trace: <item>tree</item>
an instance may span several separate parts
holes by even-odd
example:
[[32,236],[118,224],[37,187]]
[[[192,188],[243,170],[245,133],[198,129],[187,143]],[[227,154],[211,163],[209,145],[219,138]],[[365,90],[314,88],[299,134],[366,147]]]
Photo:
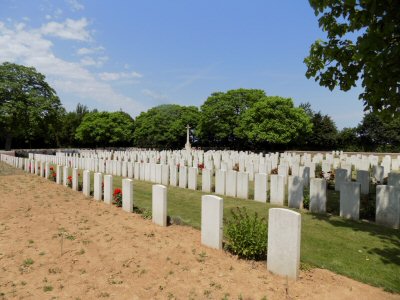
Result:
[[268,145],[286,145],[297,138],[301,135],[308,134],[312,129],[312,125],[309,118],[303,109],[294,107],[292,99],[275,96],[271,97],[263,97],[244,113],[240,120],[240,126],[237,131],[240,132],[241,137],[246,138],[255,145],[263,146]]
[[191,106],[182,106],[174,104],[167,104],[154,107],[145,112],[141,113],[135,120],[134,144],[138,147],[149,148],[174,149],[180,149],[184,147],[186,140],[186,127],[188,124],[193,128],[197,127],[199,116],[199,112],[197,107]]
[[306,74],[307,78],[314,77],[319,84],[332,90],[338,85],[342,91],[346,91],[354,87],[360,77],[364,91],[358,97],[364,101],[365,110],[382,111],[393,113],[400,109],[400,14],[400,1],[394,0],[330,0],[326,1],[310,0],[311,5],[316,15],[320,15],[319,20],[319,25],[327,34],[328,41],[317,40],[311,47],[309,56],[304,60],[308,68]]
[[337,147],[342,150],[347,151],[358,151],[360,150],[359,139],[357,132],[357,128],[344,128],[338,133],[337,142]]
[[78,103],[75,110],[67,113],[62,116],[62,127],[60,135],[61,137],[61,144],[64,146],[79,146],[79,142],[75,138],[76,131],[82,121],[84,116],[89,113],[89,109],[84,105]]
[[337,128],[334,122],[329,115],[324,115],[320,112],[316,112],[311,120],[313,127],[312,132],[307,138],[307,142],[308,146],[312,149],[319,150],[331,150],[335,148],[337,140]]
[[76,131],[75,138],[84,145],[93,147],[106,147],[111,146],[115,147],[120,146],[129,146],[132,144],[132,140],[134,128],[134,122],[130,115],[121,111],[116,112],[92,112],[85,114],[81,123]]
[[225,92],[227,93],[220,92],[212,93],[201,107],[201,115],[197,132],[197,133],[202,145],[217,147],[232,147],[237,148],[243,145],[243,141],[238,135],[237,129],[239,125],[239,121],[242,114],[256,103],[260,99],[265,96],[265,92],[261,90],[251,89],[238,89]]
[[392,118],[383,118],[379,115],[374,113],[369,113],[364,116],[362,121],[356,129],[359,137],[362,148],[366,151],[400,151],[400,115]]
[[63,109],[54,89],[45,81],[45,76],[39,73],[32,67],[28,67],[6,62],[0,65],[0,129],[4,137],[6,150],[11,148],[13,139],[19,139],[30,146],[33,141],[37,140],[41,146],[52,146],[57,143],[58,138],[59,122],[60,115],[63,113]]

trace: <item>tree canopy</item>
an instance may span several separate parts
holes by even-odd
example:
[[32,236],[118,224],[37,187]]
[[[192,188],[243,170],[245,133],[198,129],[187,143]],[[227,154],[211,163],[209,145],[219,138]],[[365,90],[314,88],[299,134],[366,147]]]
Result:
[[134,128],[134,122],[130,115],[121,111],[115,112],[92,112],[85,114],[81,123],[76,130],[75,138],[84,145],[92,147],[125,146],[131,146]]
[[358,97],[364,101],[365,110],[382,111],[393,113],[400,110],[400,0],[351,0],[347,1],[337,0],[322,1],[318,0],[310,0],[311,5],[319,19],[319,25],[327,34],[327,41],[318,40],[311,45],[309,56],[305,60],[308,69],[305,76],[314,78],[322,86],[327,87],[331,90],[338,86],[345,92],[355,86],[360,78],[364,90]]
[[302,135],[311,132],[312,126],[309,118],[305,111],[301,108],[294,107],[292,99],[274,96],[263,97],[244,113],[240,121],[240,125],[237,131],[241,136],[256,144],[266,145],[287,144]]
[[57,134],[60,126],[60,116],[64,111],[55,91],[45,80],[45,76],[38,72],[32,67],[28,67],[6,62],[0,65],[0,129],[4,135],[5,149],[10,149],[13,137],[24,141],[27,146],[31,146],[31,143],[41,139],[43,144],[58,144],[58,138]]
[[200,140],[203,145],[218,147],[225,146],[239,147],[241,143],[241,139],[238,133],[239,120],[240,120],[242,114],[256,103],[260,99],[265,96],[265,92],[263,90],[251,89],[238,89],[225,92],[227,93],[219,92],[211,94],[200,108],[201,112],[197,133]]
[[197,107],[191,106],[182,106],[174,104],[165,104],[154,107],[145,112],[141,113],[136,119],[135,122],[134,145],[138,147],[167,149],[176,148],[182,148],[186,141],[186,126],[190,125],[191,129],[197,126],[199,118],[199,112]]

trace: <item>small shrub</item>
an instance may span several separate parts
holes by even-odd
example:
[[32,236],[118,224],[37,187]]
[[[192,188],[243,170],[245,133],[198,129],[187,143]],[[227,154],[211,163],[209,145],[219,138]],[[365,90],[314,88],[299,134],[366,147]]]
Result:
[[116,188],[113,193],[113,201],[112,203],[118,207],[122,207],[122,190],[118,188]]
[[226,234],[227,240],[225,246],[226,249],[242,258],[259,260],[261,259],[265,259],[267,251],[267,225],[265,219],[259,217],[257,213],[252,216],[248,215],[246,208],[239,209],[239,207],[231,210],[232,214],[232,218],[226,221]]
[[309,189],[304,189],[303,200],[303,208],[305,209],[309,209],[310,203],[310,193]]
[[72,176],[68,176],[67,179],[67,186],[71,188],[72,188]]

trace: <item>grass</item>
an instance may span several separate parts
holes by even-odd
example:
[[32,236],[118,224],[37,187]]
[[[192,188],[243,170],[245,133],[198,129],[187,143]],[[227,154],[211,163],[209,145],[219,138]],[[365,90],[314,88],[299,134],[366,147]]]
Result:
[[[324,268],[374,286],[381,287],[390,292],[400,293],[400,231],[379,226],[365,221],[356,221],[346,220],[334,215],[312,214],[301,209],[302,220],[301,261],[304,265]],[[168,186],[168,215],[173,218],[180,218],[184,224],[200,229],[201,215],[201,191],[195,191]],[[231,209],[237,207],[246,207],[249,213],[257,212],[261,216],[268,219],[268,209],[276,206],[251,200],[245,200],[224,196],[224,218],[228,220],[231,216]],[[134,205],[142,209],[151,210],[151,190],[153,183],[134,180]],[[339,209],[339,193],[331,189],[328,189],[327,211],[333,214],[337,214]],[[121,177],[113,176],[114,188],[121,188]],[[250,198],[253,193],[253,187],[250,183],[249,189]],[[93,192],[93,173],[91,173],[91,188]],[[201,178],[198,183],[199,188],[201,184]],[[370,202],[375,200],[370,197]],[[79,181],[83,181],[81,175]],[[82,169],[79,174],[83,174]]]
[[[369,222],[345,220],[337,216],[313,214],[303,211],[299,211],[302,215],[301,261],[305,264],[330,270],[336,273],[376,286],[381,287],[388,291],[400,293],[400,234],[398,230],[382,227]],[[201,218],[201,197],[204,193],[200,191],[194,191],[168,186],[168,215],[172,217],[180,217],[184,223],[200,230]],[[224,218],[229,219],[231,215],[231,209],[237,207],[246,207],[249,213],[257,212],[261,216],[268,218],[268,209],[276,206],[251,200],[243,200],[224,196]],[[152,183],[134,180],[134,204],[140,208],[151,209],[151,191]],[[338,192],[330,191],[332,202],[331,207],[337,207],[339,196]],[[121,187],[121,178],[114,176],[114,187]]]

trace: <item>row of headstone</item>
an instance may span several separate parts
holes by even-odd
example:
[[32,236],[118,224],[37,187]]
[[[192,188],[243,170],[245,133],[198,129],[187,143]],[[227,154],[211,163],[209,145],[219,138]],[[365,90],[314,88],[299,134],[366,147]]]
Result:
[[[360,194],[369,194],[369,176],[368,171],[357,170],[357,183],[350,184],[351,165],[350,167],[336,170],[335,190],[341,191],[341,186],[344,186],[344,191],[340,193],[340,216],[357,220],[359,216],[359,210]],[[292,208],[302,208],[303,196],[303,190],[305,186],[305,177],[291,176],[286,176],[287,172],[286,165],[279,169],[283,175],[270,175],[270,202],[279,205],[284,205],[287,190],[288,206]],[[135,163],[130,173],[144,173],[147,169],[148,177],[159,182],[179,186],[185,188],[197,189],[197,168],[180,167],[179,173],[176,166],[166,166],[151,164],[143,164]],[[249,188],[249,175],[243,172],[217,170],[215,178],[215,190],[217,194],[247,199]],[[325,180],[312,179],[310,186],[310,212],[326,213],[326,184]],[[49,163],[13,158],[13,164],[18,167],[27,169],[28,162],[31,172],[47,178],[49,174]],[[267,201],[268,183],[268,174],[256,173],[254,184],[254,199],[263,202]],[[203,169],[202,182],[202,191],[207,192],[212,192],[212,174],[210,170]],[[400,188],[400,173],[388,173],[388,185]],[[61,183],[61,172],[63,176],[63,184],[68,185],[69,168],[64,166],[63,173],[57,165],[57,183]],[[386,202],[393,203],[389,205],[390,209],[396,207],[396,196],[391,196],[389,201],[389,194],[385,193],[379,200],[384,196]],[[72,168],[72,188],[76,191],[78,179],[77,175],[78,169]],[[378,211],[378,194],[377,196],[377,210],[375,214],[388,215],[386,206],[380,205]],[[397,222],[389,222],[394,224],[390,227],[398,227]],[[398,191],[391,194],[398,195]],[[172,175],[168,181],[169,173]],[[100,197],[95,194],[95,199]],[[305,167],[303,172],[309,168]],[[383,168],[379,166],[375,169]],[[139,175],[139,180],[143,177]],[[377,220],[382,219],[377,216]]]

